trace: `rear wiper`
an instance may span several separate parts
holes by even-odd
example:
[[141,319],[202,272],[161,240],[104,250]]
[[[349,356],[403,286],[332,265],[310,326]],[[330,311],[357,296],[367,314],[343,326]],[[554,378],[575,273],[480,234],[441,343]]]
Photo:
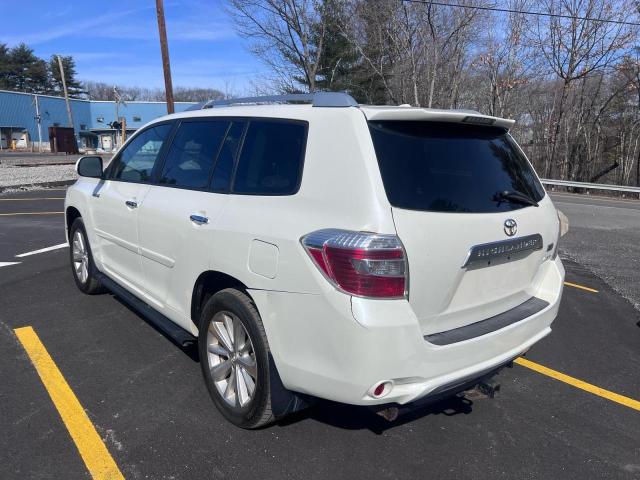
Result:
[[530,205],[537,207],[540,205],[537,202],[527,195],[521,192],[517,191],[512,191],[506,190],[504,191],[498,192],[493,196],[493,200],[499,203],[503,201],[507,201]]

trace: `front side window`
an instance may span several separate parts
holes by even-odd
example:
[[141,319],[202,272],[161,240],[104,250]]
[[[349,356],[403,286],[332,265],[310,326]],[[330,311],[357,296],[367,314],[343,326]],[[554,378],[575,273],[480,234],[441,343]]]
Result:
[[160,184],[171,185],[188,188],[201,189],[208,185],[210,171],[229,125],[229,121],[214,121],[205,120],[197,121],[183,122],[178,129],[171,144],[159,181]]
[[413,121],[371,121],[369,125],[383,182],[388,199],[392,206],[404,209],[440,212],[486,213],[515,210],[526,207],[526,203],[513,201],[502,197],[501,192],[518,192],[538,203],[544,196],[544,191],[532,168],[505,129],[494,127],[463,124]]
[[145,182],[150,181],[154,165],[158,158],[163,145],[172,127],[170,124],[163,124],[148,129],[138,135],[125,147],[116,160],[111,175],[111,179],[116,180],[134,182]]
[[291,195],[297,192],[300,182],[306,142],[306,125],[301,122],[251,120],[247,130],[238,162],[233,187],[233,193],[261,195]]

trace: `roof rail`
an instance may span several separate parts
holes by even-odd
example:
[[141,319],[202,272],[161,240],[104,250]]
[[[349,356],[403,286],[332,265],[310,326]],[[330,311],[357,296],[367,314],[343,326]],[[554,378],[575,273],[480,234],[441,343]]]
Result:
[[301,104],[312,104],[313,107],[348,107],[359,105],[349,94],[342,92],[317,92],[315,93],[278,95],[268,96],[261,96],[208,101],[203,104],[194,105],[190,110],[214,108],[224,106],[257,105],[255,104],[282,104],[286,103]]

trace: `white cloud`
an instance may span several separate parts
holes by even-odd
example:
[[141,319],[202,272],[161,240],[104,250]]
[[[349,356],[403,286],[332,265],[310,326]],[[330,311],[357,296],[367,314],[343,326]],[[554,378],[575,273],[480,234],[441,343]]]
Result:
[[[62,23],[58,18],[55,22],[47,22],[56,26],[22,33],[18,35],[3,35],[2,40],[12,46],[22,42],[33,46],[65,38],[79,37],[92,38],[105,38],[123,40],[158,40],[158,35],[155,10],[151,5],[147,6],[111,12],[100,15],[76,19]],[[173,9],[165,15],[169,41],[209,41],[233,38],[236,34],[224,12],[203,4],[196,3]],[[172,7],[178,4],[167,3],[167,7]],[[50,14],[44,18],[54,16]]]
[[100,29],[134,13],[144,10],[148,10],[150,7],[132,9],[109,13],[62,24],[58,23],[53,28],[42,28],[37,31],[27,32],[19,36],[4,36],[4,41],[10,45],[14,45],[23,42],[31,46],[56,40],[66,37],[77,36],[81,34],[94,33]]
[[[205,18],[188,18],[184,19],[166,20],[168,41],[211,41],[232,38],[236,36],[232,28],[226,22],[209,21]],[[142,21],[114,22],[104,26],[100,30],[93,33],[94,37],[124,40],[143,40],[158,41],[158,32],[155,17]]]

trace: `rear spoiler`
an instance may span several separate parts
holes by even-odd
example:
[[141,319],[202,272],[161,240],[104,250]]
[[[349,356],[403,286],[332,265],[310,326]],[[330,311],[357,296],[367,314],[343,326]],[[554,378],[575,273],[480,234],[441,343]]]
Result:
[[496,126],[504,128],[508,130],[512,128],[515,123],[515,120],[484,115],[478,112],[467,110],[446,110],[411,107],[371,107],[362,105],[360,107],[368,121],[383,120],[403,120],[466,123],[478,125]]

